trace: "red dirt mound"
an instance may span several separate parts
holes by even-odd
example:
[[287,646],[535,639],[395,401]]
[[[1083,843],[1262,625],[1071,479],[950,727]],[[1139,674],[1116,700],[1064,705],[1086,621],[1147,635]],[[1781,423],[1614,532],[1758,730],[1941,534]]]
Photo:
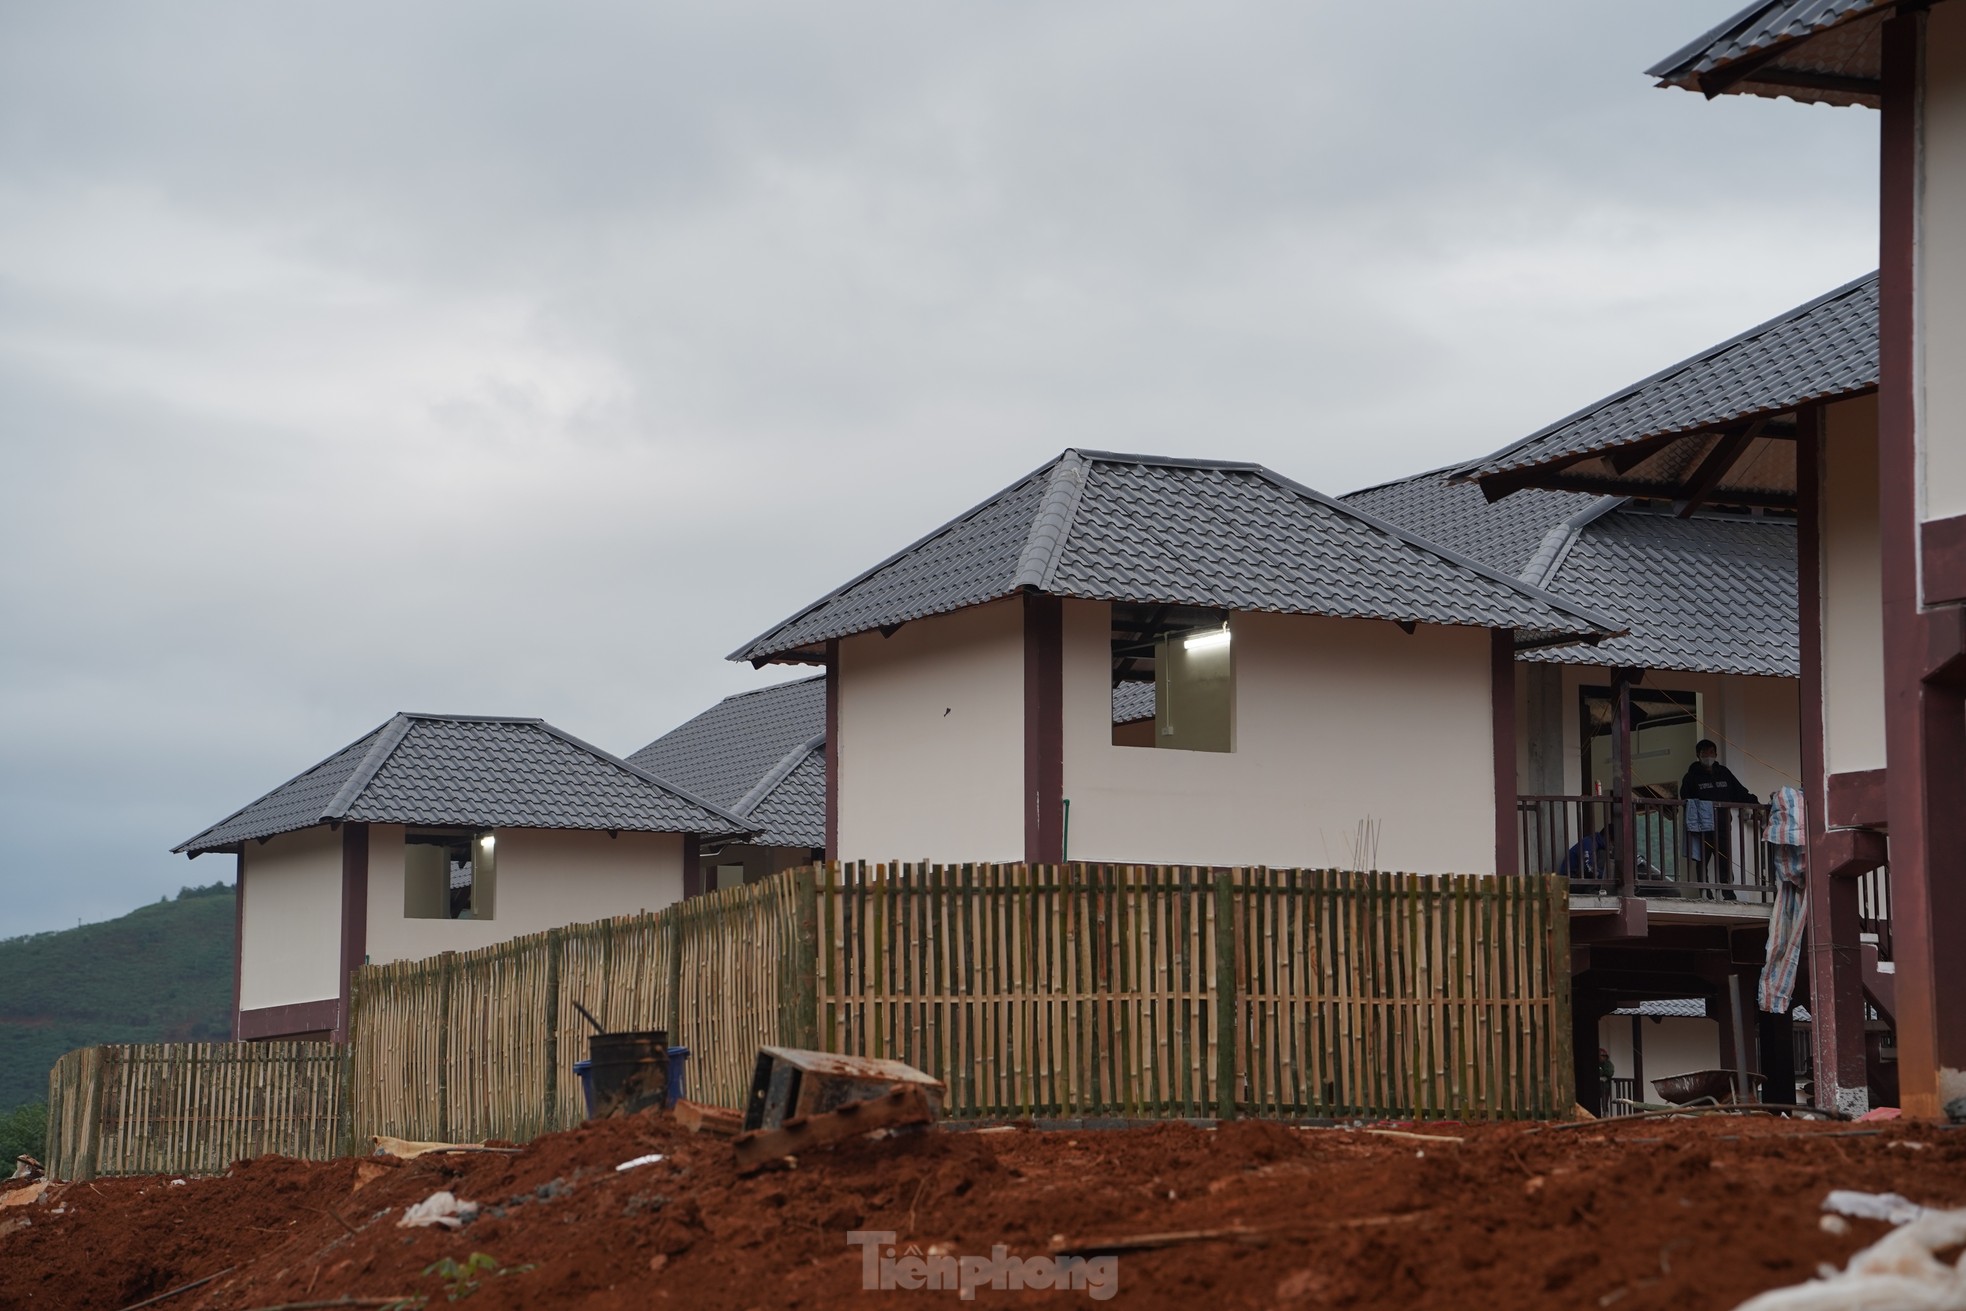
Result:
[[[157,1303],[161,1311],[232,1311],[342,1299],[462,1301],[473,1311],[507,1308],[826,1308],[957,1300],[957,1291],[863,1291],[863,1249],[848,1232],[893,1231],[900,1249],[986,1258],[1001,1243],[1011,1257],[1043,1257],[1053,1244],[1173,1231],[1239,1230],[1210,1240],[1117,1253],[1115,1305],[1237,1307],[1729,1308],[1759,1290],[1799,1281],[1880,1236],[1881,1223],[1857,1221],[1836,1238],[1820,1231],[1818,1206],[1829,1188],[1894,1191],[1931,1205],[1966,1205],[1966,1136],[1912,1125],[1853,1128],[1736,1117],[1559,1127],[1421,1126],[1425,1139],[1244,1121],[1213,1130],[1174,1124],[1119,1131],[920,1132],[805,1154],[794,1167],[739,1177],[727,1141],[681,1133],[669,1120],[641,1115],[541,1138],[518,1154],[301,1162],[272,1156],[238,1164],[222,1178],[123,1178],[54,1186],[34,1205],[0,1208],[0,1307],[116,1311],[210,1275],[218,1278]],[[398,1228],[403,1209],[442,1189],[483,1205],[483,1214],[460,1230]],[[981,1289],[976,1302],[1078,1306],[1102,1290]],[[430,1267],[477,1254],[479,1267],[451,1277]],[[655,1151],[666,1160],[619,1173],[617,1163]]]

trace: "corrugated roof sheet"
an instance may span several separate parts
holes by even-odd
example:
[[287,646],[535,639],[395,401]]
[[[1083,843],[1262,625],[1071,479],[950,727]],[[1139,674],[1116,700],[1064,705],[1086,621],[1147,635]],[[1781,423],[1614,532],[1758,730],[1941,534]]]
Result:
[[747,828],[734,816],[537,719],[402,714],[174,849],[194,855],[331,821],[670,832],[729,837]]
[[[1479,480],[1539,467],[1562,465],[1673,434],[1709,433],[1720,427],[1793,410],[1800,404],[1874,391],[1878,378],[1878,278],[1873,272],[1676,364],[1454,472],[1456,480]],[[1775,491],[1783,488],[1782,470],[1746,460],[1727,481],[1729,485],[1764,484]],[[1691,447],[1680,456],[1681,465],[1694,461],[1701,452]],[[1655,474],[1664,486],[1674,471],[1660,466]],[[1786,488],[1793,491],[1792,454],[1787,467]]]
[[1445,483],[1441,470],[1354,493],[1345,499],[1501,569],[1521,574],[1536,569],[1534,581],[1556,594],[1580,597],[1630,631],[1593,647],[1546,648],[1522,653],[1525,659],[1560,663],[1611,664],[1698,672],[1799,677],[1796,534],[1793,522],[1782,518],[1704,515],[1683,519],[1588,494],[1529,490],[1490,504],[1475,485]]
[[1876,105],[1879,70],[1878,28],[1898,0],[1759,0],[1646,71],[1662,84],[1712,94],[1735,92],[1841,105]]
[[732,695],[627,757],[629,762],[731,809],[762,830],[752,841],[771,846],[824,847],[824,784],[825,680],[823,675]]
[[733,660],[816,654],[825,641],[1008,596],[1027,588],[1069,597],[1512,629],[1577,639],[1614,631],[1590,613],[1254,465],[1071,450],[736,651]]

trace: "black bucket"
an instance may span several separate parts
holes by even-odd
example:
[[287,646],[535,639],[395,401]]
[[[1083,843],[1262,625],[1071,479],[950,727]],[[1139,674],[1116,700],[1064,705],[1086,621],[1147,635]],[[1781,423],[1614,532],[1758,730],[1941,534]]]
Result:
[[589,1119],[628,1114],[663,1105],[668,1079],[668,1034],[660,1030],[590,1035],[589,1042],[593,1095]]

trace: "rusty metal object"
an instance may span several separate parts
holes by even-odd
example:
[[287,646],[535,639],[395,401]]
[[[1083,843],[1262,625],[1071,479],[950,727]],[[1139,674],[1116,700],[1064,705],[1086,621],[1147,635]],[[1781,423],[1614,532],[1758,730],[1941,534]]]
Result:
[[[1677,1106],[1703,1099],[1711,1099],[1716,1102],[1736,1100],[1738,1075],[1736,1071],[1712,1069],[1652,1080],[1652,1084],[1661,1097]],[[1746,1077],[1758,1087],[1763,1077],[1758,1074],[1751,1073]]]
[[850,1104],[880,1098],[896,1085],[919,1086],[933,1115],[939,1116],[946,1090],[942,1083],[905,1062],[780,1047],[761,1047],[743,1123],[746,1131],[775,1128],[793,1119],[828,1113]]

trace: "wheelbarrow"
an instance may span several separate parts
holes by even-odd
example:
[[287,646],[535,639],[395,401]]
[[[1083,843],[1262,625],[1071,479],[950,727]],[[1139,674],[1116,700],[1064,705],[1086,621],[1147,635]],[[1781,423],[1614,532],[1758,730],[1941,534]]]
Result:
[[[1676,1106],[1686,1106],[1701,1102],[1738,1101],[1739,1071],[1710,1069],[1652,1080],[1653,1087],[1665,1101]],[[1745,1077],[1752,1082],[1754,1099],[1758,1101],[1764,1077],[1759,1074],[1749,1074]]]

